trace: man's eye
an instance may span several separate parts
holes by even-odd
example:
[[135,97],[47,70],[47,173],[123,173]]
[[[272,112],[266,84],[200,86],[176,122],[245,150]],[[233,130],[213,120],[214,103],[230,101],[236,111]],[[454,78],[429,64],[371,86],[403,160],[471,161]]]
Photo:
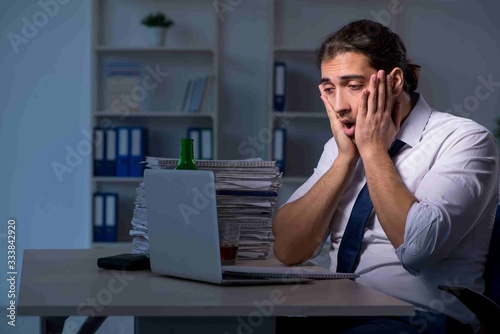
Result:
[[325,87],[324,92],[329,95],[332,94],[334,89],[332,88],[326,88]]
[[361,88],[363,86],[361,85],[349,85],[348,87],[353,90],[357,90]]

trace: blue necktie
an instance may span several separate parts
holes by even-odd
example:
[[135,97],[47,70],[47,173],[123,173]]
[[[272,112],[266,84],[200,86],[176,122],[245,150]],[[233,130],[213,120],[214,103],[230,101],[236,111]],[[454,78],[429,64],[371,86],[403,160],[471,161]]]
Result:
[[[337,258],[338,262],[337,267],[337,272],[349,273],[353,273],[356,267],[360,252],[365,226],[373,207],[369,194],[367,184],[365,183],[356,200],[345,230],[340,244]],[[403,141],[396,139],[392,145],[388,152],[390,157],[392,157],[398,153],[405,144]]]

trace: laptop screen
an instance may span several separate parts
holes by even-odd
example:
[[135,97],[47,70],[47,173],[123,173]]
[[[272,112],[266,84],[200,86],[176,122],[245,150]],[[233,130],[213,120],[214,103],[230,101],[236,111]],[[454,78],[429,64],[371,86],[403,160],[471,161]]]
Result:
[[222,276],[218,232],[215,181],[213,172],[204,170],[186,170],[146,169],[145,174],[146,202],[151,269],[153,273],[217,283],[222,282]]

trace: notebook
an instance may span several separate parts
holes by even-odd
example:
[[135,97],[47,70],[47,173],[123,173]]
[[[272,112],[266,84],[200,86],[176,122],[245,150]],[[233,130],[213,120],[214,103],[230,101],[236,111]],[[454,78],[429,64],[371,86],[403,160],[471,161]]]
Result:
[[271,267],[249,267],[241,265],[222,266],[220,258],[216,198],[213,172],[206,170],[193,170],[146,169],[145,174],[146,202],[149,231],[149,248],[151,268],[153,273],[225,285],[282,284],[308,283],[316,279],[355,278],[355,274],[332,273],[322,268],[308,268],[304,266],[292,267],[281,266]]
[[[268,168],[272,170],[277,169],[276,165],[274,161],[270,161],[259,159],[249,159],[245,160],[195,160],[197,167],[201,169],[208,168],[214,169],[219,168]],[[146,156],[146,163],[150,166],[157,166],[163,168],[173,168],[178,164],[178,159],[170,158],[163,158]]]

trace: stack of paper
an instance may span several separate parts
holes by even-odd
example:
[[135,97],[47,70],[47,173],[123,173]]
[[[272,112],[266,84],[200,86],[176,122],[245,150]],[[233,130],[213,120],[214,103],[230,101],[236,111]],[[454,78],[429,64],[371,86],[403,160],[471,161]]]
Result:
[[132,245],[133,243],[133,253],[145,254],[149,254],[149,242],[148,238],[147,215],[146,211],[145,190],[145,186],[144,182],[141,182],[139,187],[136,190],[136,196],[134,204],[135,204],[133,216],[131,223],[132,225],[132,229],[129,233],[133,238]]
[[[272,218],[277,201],[277,192],[281,185],[281,174],[274,161],[264,161],[260,159],[250,160],[195,160],[199,169],[214,171],[218,217],[219,221],[225,220],[240,224],[240,244],[238,254],[238,259],[266,259],[270,253],[272,244],[274,240],[271,229],[272,223]],[[138,188],[130,234],[133,238],[133,253],[148,254],[148,249],[146,205],[144,183]],[[153,169],[173,169],[177,165],[178,159],[146,157],[146,167]]]

